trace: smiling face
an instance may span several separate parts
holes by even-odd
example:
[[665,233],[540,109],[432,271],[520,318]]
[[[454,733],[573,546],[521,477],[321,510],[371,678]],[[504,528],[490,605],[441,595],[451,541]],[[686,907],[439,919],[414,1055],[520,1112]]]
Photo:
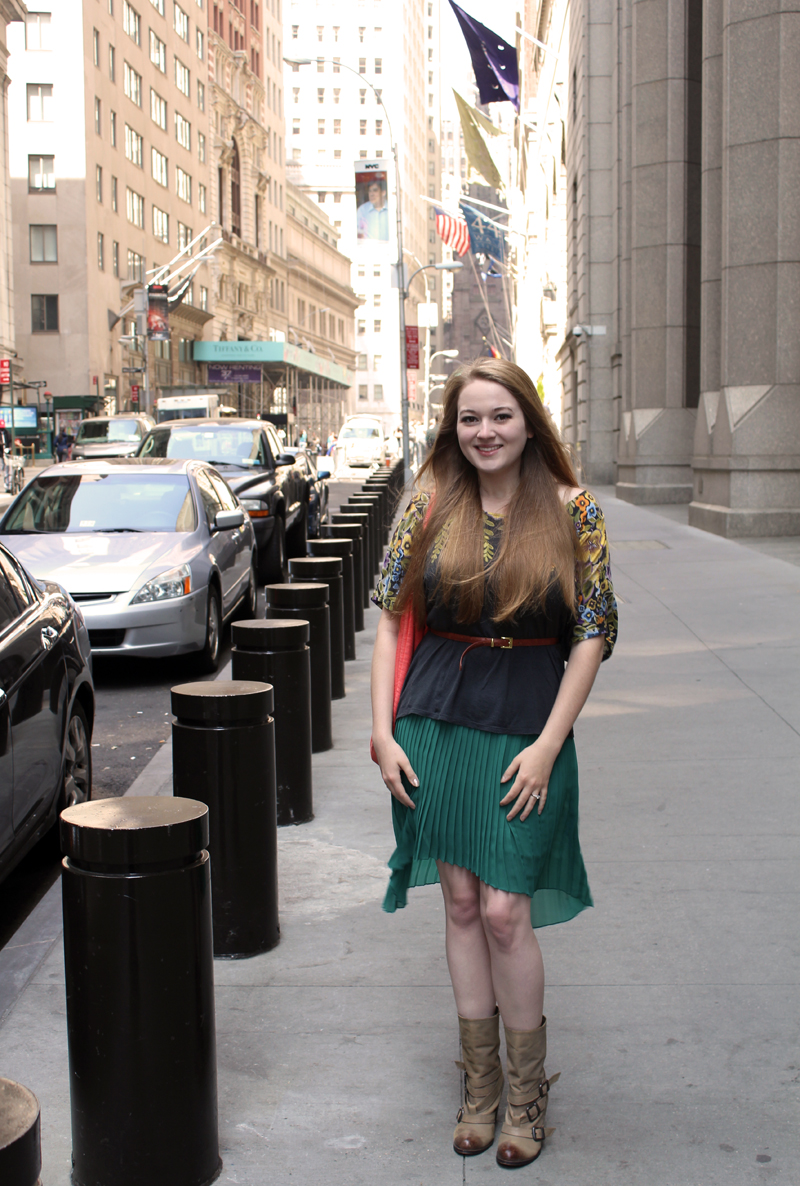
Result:
[[382,209],[384,202],[384,194],[382,188],[377,182],[372,182],[368,188],[368,199],[376,210]]
[[534,435],[525,421],[519,402],[509,391],[497,382],[476,377],[462,388],[458,400],[457,436],[462,453],[481,475],[494,477],[518,475],[521,457],[528,439]]

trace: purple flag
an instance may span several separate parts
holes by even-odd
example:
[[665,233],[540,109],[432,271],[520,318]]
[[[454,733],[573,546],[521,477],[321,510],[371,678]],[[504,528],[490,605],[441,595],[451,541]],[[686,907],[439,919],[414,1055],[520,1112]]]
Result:
[[509,100],[519,112],[519,76],[516,49],[485,26],[464,12],[454,1],[449,1],[459,23],[469,50],[482,104]]

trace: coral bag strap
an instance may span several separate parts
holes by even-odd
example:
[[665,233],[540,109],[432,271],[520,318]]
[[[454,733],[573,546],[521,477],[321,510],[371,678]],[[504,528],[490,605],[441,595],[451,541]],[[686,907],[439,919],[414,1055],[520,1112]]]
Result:
[[[401,616],[397,642],[394,677],[392,721],[394,727],[400,698],[413,655],[427,631],[427,626],[420,626],[416,621],[412,605],[408,605]],[[423,521],[423,526],[427,523],[432,507],[432,499],[430,499]],[[370,755],[377,764],[377,757],[370,739]]]

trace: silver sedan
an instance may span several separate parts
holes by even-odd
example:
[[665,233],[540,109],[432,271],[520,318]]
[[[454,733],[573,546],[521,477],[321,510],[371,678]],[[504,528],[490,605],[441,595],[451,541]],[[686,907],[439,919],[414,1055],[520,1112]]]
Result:
[[195,461],[155,460],[147,462],[121,458],[63,464],[42,471],[19,495],[0,520],[0,538],[37,579],[58,582],[82,608],[93,653],[161,657],[199,651],[201,667],[208,672],[218,669],[222,625],[240,606],[248,616],[255,616],[257,594],[253,529],[236,496],[214,468]]

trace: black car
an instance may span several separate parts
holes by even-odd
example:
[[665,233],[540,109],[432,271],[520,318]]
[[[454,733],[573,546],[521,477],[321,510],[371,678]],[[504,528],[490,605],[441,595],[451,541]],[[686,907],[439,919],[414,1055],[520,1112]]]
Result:
[[286,580],[286,558],[306,555],[308,511],[310,492],[308,477],[292,455],[285,453],[273,425],[255,419],[231,418],[226,420],[194,419],[168,421],[158,425],[148,433],[136,454],[141,459],[165,457],[200,460],[212,465],[221,473],[250,516],[256,539],[258,577],[263,584]]
[[8,550],[0,545],[0,879],[6,876],[23,855],[52,825],[63,807],[92,798],[91,739],[95,707],[88,636],[80,610],[58,584],[36,582]]
[[298,447],[287,447],[286,452],[294,456],[297,464],[301,468],[307,479],[309,491],[308,524],[308,538],[319,538],[321,525],[327,523],[328,517],[329,492],[327,480],[332,471],[331,459],[326,456],[319,456],[312,452]]

